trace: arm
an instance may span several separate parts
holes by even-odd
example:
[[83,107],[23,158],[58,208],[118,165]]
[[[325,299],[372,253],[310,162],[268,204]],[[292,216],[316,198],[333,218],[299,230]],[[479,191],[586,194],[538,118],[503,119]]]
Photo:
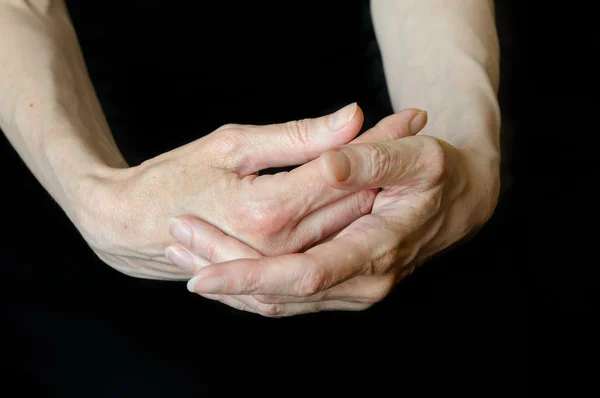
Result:
[[111,168],[123,168],[127,166],[114,141],[86,71],[81,52],[63,1],[41,0],[20,1],[12,0],[0,0],[0,102],[0,127],[33,174],[72,220],[78,217],[75,209],[81,206],[81,192],[86,190],[93,180],[107,175]]
[[490,184],[492,197],[499,188],[499,155],[500,112],[497,100],[497,93],[499,81],[499,47],[495,24],[493,0],[379,0],[371,2],[373,22],[381,52],[388,86],[393,106],[396,111],[408,106],[427,110],[429,115],[428,125],[421,134],[434,136],[471,155],[477,161],[478,167]]
[[[497,201],[499,186],[499,133],[500,115],[497,99],[499,49],[495,28],[492,0],[377,0],[371,2],[375,29],[381,49],[390,94],[395,111],[411,106],[426,110],[430,118],[426,128],[414,136],[382,139],[371,132],[366,132],[355,143],[323,154],[321,159],[322,175],[334,187],[352,191],[381,187],[370,213],[354,222],[340,232],[300,254],[264,258],[206,225],[197,226],[198,234],[195,255],[220,263],[202,268],[187,286],[190,290],[233,306],[266,315],[279,316],[326,310],[361,310],[386,297],[397,283],[430,258],[476,232],[492,215]],[[215,256],[203,247],[226,246],[228,255]],[[378,125],[378,131],[386,131],[390,125],[384,118]],[[233,300],[239,297],[246,297],[242,303]]]
[[[189,215],[207,221],[265,253],[274,254],[296,250],[342,227],[367,212],[374,199],[374,193],[367,191],[355,194],[333,189],[319,179],[317,163],[309,163],[287,174],[255,176],[263,168],[303,164],[312,160],[329,148],[349,142],[358,132],[362,124],[362,112],[358,106],[350,105],[333,115],[267,126],[226,125],[207,136],[146,161],[139,166],[129,167],[117,148],[87,73],[79,46],[64,3],[58,0],[0,0],[0,127],[34,175],[65,212],[97,255],[113,268],[132,276],[154,279],[189,279],[191,267],[183,271],[169,263],[163,251],[174,240],[169,234],[167,220],[174,215]],[[324,223],[318,213],[325,205],[332,216]],[[40,239],[33,229],[30,241]],[[177,237],[187,239],[184,231]]]

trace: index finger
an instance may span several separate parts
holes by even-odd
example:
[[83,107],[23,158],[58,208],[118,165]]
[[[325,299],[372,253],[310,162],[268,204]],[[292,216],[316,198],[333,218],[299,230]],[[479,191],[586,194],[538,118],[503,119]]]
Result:
[[369,266],[371,248],[364,242],[358,242],[353,236],[345,235],[337,239],[315,247],[304,253],[291,254],[273,257],[264,257],[257,259],[241,259],[207,266],[188,282],[188,290],[202,294],[252,295],[257,294],[299,296],[303,297],[310,296],[339,284],[355,276],[365,272]]

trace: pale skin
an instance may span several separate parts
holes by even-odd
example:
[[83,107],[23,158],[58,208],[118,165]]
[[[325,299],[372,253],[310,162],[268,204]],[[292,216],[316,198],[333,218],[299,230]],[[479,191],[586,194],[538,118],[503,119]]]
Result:
[[[494,212],[499,187],[499,112],[496,98],[499,54],[491,1],[470,0],[372,1],[373,17],[395,114],[354,141],[362,123],[362,110],[353,103],[338,114],[269,126],[226,125],[203,138],[130,168],[117,148],[88,77],[77,41],[62,1],[0,1],[0,127],[34,175],[58,203],[97,255],[110,266],[132,277],[188,281],[190,290],[238,308],[269,316],[284,316],[324,310],[361,310],[386,297],[397,282],[425,260],[480,228]],[[262,168],[302,164],[293,172],[270,176],[257,174]],[[193,261],[181,261],[186,252]]]
[[371,2],[375,29],[381,50],[392,104],[397,111],[409,105],[429,111],[430,118],[427,127],[414,136],[367,132],[353,143],[326,152],[316,160],[322,177],[330,187],[354,193],[367,189],[379,189],[371,211],[341,230],[298,253],[267,257],[254,248],[202,221],[186,215],[178,218],[183,222],[171,225],[172,232],[184,224],[192,230],[192,238],[167,248],[167,256],[175,263],[181,263],[184,254],[193,259],[195,276],[188,282],[188,290],[239,309],[267,316],[285,316],[328,310],[363,310],[384,299],[401,280],[430,258],[476,232],[493,214],[499,191],[499,137],[500,115],[497,99],[499,54],[492,1],[472,0],[381,0]]
[[[62,208],[94,252],[111,267],[130,276],[149,279],[188,280],[191,272],[174,265],[165,257],[165,247],[174,242],[168,230],[169,219],[178,214],[186,214],[209,223],[267,255],[295,252],[322,239],[369,212],[375,197],[373,189],[353,193],[332,187],[320,176],[319,163],[314,160],[327,149],[348,143],[359,133],[364,117],[358,104],[350,104],[334,114],[266,126],[226,124],[207,136],[134,166],[129,166],[117,147],[88,76],[74,31],[63,1],[34,1],[0,0],[0,127],[33,174]],[[258,176],[259,170],[290,165],[301,165],[289,173]],[[401,122],[407,124],[414,120],[422,127],[425,121],[423,113],[410,109]]]

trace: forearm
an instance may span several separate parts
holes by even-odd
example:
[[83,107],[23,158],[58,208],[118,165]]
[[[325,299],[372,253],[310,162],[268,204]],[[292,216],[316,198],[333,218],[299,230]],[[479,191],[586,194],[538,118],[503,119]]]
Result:
[[[499,49],[492,0],[372,0],[373,20],[382,55],[389,90],[393,106],[396,111],[408,107],[420,108],[429,111],[429,122],[423,133],[445,140],[458,148],[463,148],[487,159],[497,159],[499,155],[499,141],[500,113],[497,101],[497,94],[499,74]],[[490,164],[496,168],[498,162],[494,160]]]
[[0,127],[21,157],[38,180],[69,215],[81,191],[87,187],[85,182],[100,178],[110,169],[127,166],[113,139],[87,73],[77,39],[62,1],[30,1],[0,0]]

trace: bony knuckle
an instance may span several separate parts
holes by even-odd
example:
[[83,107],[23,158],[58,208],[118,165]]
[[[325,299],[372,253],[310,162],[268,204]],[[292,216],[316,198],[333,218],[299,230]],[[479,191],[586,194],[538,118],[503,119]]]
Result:
[[224,125],[223,125],[216,130],[215,132],[219,133],[220,134],[231,134],[238,133],[242,131],[244,126],[240,124],[229,123]]
[[232,124],[228,124],[223,126],[217,130],[217,136],[220,144],[228,147],[232,147],[239,146],[242,142],[242,138],[244,134],[243,126],[239,125]]
[[269,237],[279,232],[282,227],[286,225],[288,220],[286,221],[284,212],[278,211],[277,205],[275,206],[264,204],[254,204],[248,209],[247,216],[248,220],[251,222],[253,228],[264,237]]
[[306,147],[310,146],[312,142],[312,138],[310,132],[308,119],[301,119],[303,120],[291,121],[285,124],[286,130],[290,140],[295,146],[300,147]]
[[321,269],[310,268],[310,269],[306,271],[304,275],[300,280],[298,287],[298,295],[303,297],[307,297],[312,296],[326,289],[329,279],[325,271]]
[[245,138],[245,133],[244,126],[235,124],[228,124],[219,128],[215,133],[216,142],[214,141],[217,149],[222,157],[235,159],[236,157],[244,146]]

